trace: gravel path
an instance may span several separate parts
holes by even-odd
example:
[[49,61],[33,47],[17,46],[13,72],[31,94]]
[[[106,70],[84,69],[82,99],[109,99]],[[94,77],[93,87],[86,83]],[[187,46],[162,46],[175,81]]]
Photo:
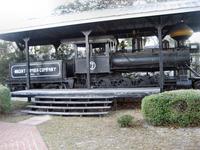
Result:
[[[114,112],[110,115],[106,117],[55,117],[43,124],[38,127],[44,139],[50,150],[68,149],[93,150],[101,150],[105,149],[114,150],[118,149],[121,150],[130,150],[134,149],[141,150],[145,149],[152,150],[150,149],[177,150],[200,150],[200,128],[181,128],[177,129],[173,128],[157,127],[150,126],[144,123],[140,110],[127,110],[125,111],[120,111]],[[132,128],[119,128],[116,119],[123,114],[129,114],[133,115],[136,119],[136,126]]]

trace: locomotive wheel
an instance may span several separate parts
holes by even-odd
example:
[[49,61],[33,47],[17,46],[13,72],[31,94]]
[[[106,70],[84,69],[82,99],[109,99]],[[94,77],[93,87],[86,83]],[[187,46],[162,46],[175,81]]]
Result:
[[194,88],[196,89],[200,89],[200,81],[196,81],[194,84]]
[[49,85],[45,85],[44,84],[43,89],[60,89],[60,84],[47,84]]
[[132,83],[130,79],[128,78],[121,78],[123,79],[119,79],[117,86],[117,87],[122,88],[130,88],[132,85]]
[[96,87],[101,88],[107,88],[111,87],[111,81],[108,79],[99,79],[96,83]]
[[15,91],[19,90],[17,91],[21,90],[25,90],[27,88],[25,86],[21,85],[17,86],[19,85],[14,85],[11,87],[11,91]]
[[146,86],[151,85],[150,79],[148,78],[142,78],[139,80],[139,84],[137,84],[141,87],[142,87]]
[[63,83],[59,85],[59,89],[67,89],[67,85],[64,83]]

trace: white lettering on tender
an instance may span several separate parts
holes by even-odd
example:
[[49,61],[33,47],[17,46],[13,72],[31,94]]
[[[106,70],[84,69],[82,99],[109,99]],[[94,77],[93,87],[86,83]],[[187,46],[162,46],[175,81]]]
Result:
[[25,73],[25,69],[16,69],[18,70],[14,70],[15,75],[16,74],[20,74]]
[[[55,72],[56,71],[56,67],[42,67],[40,68],[34,68],[30,69],[30,72],[33,76],[34,74],[35,73],[42,73]],[[26,73],[26,69],[14,69],[13,73],[14,71],[14,74],[25,74]]]
[[43,68],[36,68],[30,69],[31,74],[32,73],[36,73],[41,72],[39,73],[48,72],[55,72],[56,71],[56,67],[47,67]]

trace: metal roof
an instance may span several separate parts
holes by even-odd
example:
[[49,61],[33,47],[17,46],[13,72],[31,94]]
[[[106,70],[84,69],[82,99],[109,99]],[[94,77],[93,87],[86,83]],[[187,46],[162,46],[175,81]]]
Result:
[[0,26],[0,34],[25,31],[32,30],[57,27],[88,23],[106,21],[107,21],[132,18],[144,17],[161,15],[172,14],[189,12],[200,11],[200,1],[198,0],[183,0],[183,1],[161,2],[159,3],[147,4],[139,6],[131,6],[123,8],[111,9],[98,10],[79,13],[75,13],[59,16],[50,17],[39,19],[25,20],[27,21],[22,22],[18,22],[14,24],[11,25],[7,25],[3,27]]
[[[119,21],[123,19],[129,19],[146,18],[156,16],[170,15],[183,13],[200,12],[200,0],[184,0],[182,1],[162,2],[142,5],[136,6],[131,6],[122,8],[112,9],[108,9],[91,11],[78,13],[74,13],[60,16],[54,16],[38,19],[27,20],[20,22],[16,22],[13,24],[0,25],[0,38],[7,40],[19,40],[19,38],[23,37],[25,32],[28,32],[28,34],[33,34],[40,33],[37,31],[45,31],[43,34],[40,32],[42,39],[48,38],[48,36],[51,37],[50,34],[55,33],[54,28],[61,28],[65,27],[65,30],[67,35],[67,28],[71,35],[73,34],[73,30],[83,30],[87,27],[82,28],[77,25],[85,25],[97,23],[115,21]],[[70,28],[74,26],[78,28]],[[59,38],[58,32],[57,34],[57,38]],[[60,35],[61,33],[63,31],[60,31]],[[33,37],[36,38],[36,35]],[[63,34],[62,36],[61,38],[63,38]]]

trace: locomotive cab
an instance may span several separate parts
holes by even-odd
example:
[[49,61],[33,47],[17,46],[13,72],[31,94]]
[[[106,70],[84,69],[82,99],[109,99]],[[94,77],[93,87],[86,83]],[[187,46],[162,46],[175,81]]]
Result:
[[[89,43],[90,53],[90,73],[93,74],[99,74],[110,73],[110,51],[114,49],[115,47],[115,43],[113,39],[109,38],[97,38],[93,39],[90,39]],[[86,51],[84,41],[79,41],[73,43],[75,46],[75,73],[78,74],[84,74],[87,72],[86,57]]]

